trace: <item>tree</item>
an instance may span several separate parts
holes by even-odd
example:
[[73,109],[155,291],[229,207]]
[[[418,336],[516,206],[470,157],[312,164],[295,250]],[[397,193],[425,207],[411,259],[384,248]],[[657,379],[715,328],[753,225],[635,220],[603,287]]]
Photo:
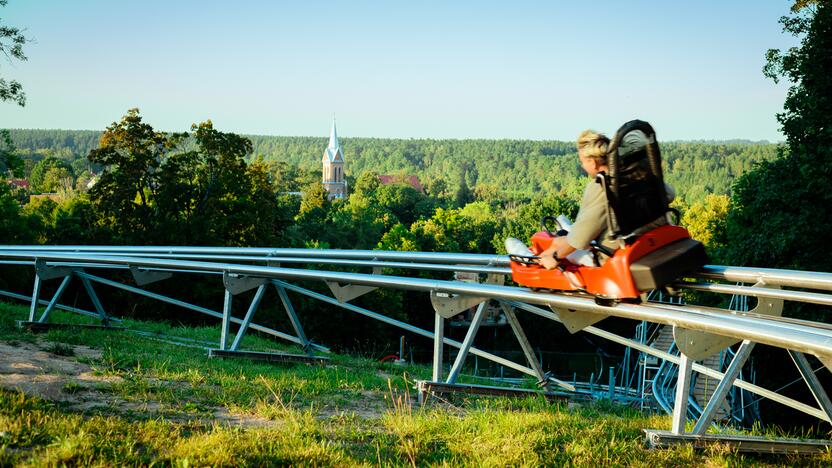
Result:
[[[11,63],[13,59],[23,61],[28,60],[23,51],[23,45],[28,41],[19,28],[7,26],[3,26],[0,22],[0,51],[7,59]],[[15,102],[22,107],[25,106],[26,97],[21,84],[14,80],[8,82],[4,79],[0,77],[0,101],[10,101]],[[7,0],[0,0],[0,6],[6,6],[8,2]]]
[[153,232],[151,200],[159,186],[158,180],[160,163],[174,149],[185,136],[180,134],[168,135],[154,130],[150,125],[143,122],[138,109],[130,109],[121,120],[110,125],[101,136],[99,148],[91,151],[88,157],[91,162],[103,166],[104,170],[99,180],[90,191],[90,197],[104,224],[109,226],[123,241],[145,243]]
[[690,233],[691,237],[703,243],[709,251],[713,259],[719,250],[726,246],[726,222],[730,207],[730,198],[725,195],[710,195],[706,196],[704,200],[695,203],[685,210],[680,224],[686,227]]
[[12,142],[9,130],[2,129],[4,130],[0,130],[0,178],[2,178],[9,173],[14,177],[23,177],[24,173],[24,162],[16,153],[16,149]]
[[728,235],[727,260],[735,264],[821,271],[829,271],[832,266],[832,253],[828,228],[832,223],[832,211],[827,209],[832,203],[832,192],[828,187],[828,180],[832,179],[832,151],[828,148],[832,137],[832,19],[832,6],[827,2],[799,1],[793,7],[791,16],[780,18],[785,31],[801,38],[801,45],[784,52],[769,49],[764,73],[773,79],[786,78],[791,84],[784,106],[784,112],[776,115],[788,143],[777,160],[763,163],[739,179],[734,187],[733,208],[728,219]]
[[73,179],[72,167],[64,161],[52,156],[50,156],[36,163],[31,172],[29,179],[32,190],[36,192],[55,192],[60,188],[65,188],[65,178]]

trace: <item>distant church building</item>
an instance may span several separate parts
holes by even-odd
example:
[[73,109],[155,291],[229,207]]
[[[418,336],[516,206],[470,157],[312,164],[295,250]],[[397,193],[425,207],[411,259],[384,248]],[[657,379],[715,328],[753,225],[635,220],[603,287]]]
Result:
[[322,161],[323,165],[322,174],[322,183],[329,194],[329,199],[343,199],[347,198],[347,183],[344,176],[344,157],[338,141],[334,118],[328,147],[324,151]]

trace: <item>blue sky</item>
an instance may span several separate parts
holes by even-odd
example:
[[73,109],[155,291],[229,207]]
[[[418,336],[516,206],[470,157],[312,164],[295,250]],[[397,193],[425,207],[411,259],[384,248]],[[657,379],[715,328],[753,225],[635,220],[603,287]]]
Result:
[[190,1],[11,0],[0,12],[3,24],[23,27],[34,42],[26,46],[27,62],[0,62],[0,76],[22,82],[28,99],[26,108],[0,102],[0,128],[103,129],[135,106],[157,130],[186,131],[193,122],[211,119],[220,130],[251,134],[327,136],[333,114],[337,117],[340,136],[415,138],[519,138],[572,140],[584,127],[612,133],[623,122],[635,118],[651,121],[661,139],[722,139],[783,140],[774,115],[781,110],[787,87],[762,77],[765,50],[794,46],[797,40],[782,33],[778,20],[791,6],[787,0],[681,2],[443,1],[404,2],[334,1]]

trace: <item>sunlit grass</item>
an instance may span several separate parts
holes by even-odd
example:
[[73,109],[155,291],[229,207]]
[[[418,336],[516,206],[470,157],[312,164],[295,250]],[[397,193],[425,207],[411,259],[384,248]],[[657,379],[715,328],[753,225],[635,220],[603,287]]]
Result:
[[[77,409],[71,402],[50,402],[14,391],[0,390],[0,466],[118,466],[129,465],[204,466],[320,465],[331,466],[383,465],[388,466],[654,466],[832,465],[832,453],[813,457],[747,457],[720,446],[699,453],[687,447],[650,451],[643,448],[643,428],[669,429],[669,417],[644,415],[634,410],[604,403],[575,407],[542,399],[466,398],[420,406],[414,403],[413,379],[430,377],[430,369],[424,366],[401,368],[354,357],[334,355],[327,365],[275,365],[232,359],[208,359],[204,349],[167,344],[123,331],[89,330],[52,330],[36,337],[15,327],[13,322],[27,317],[27,308],[0,303],[0,342],[34,344],[40,348],[89,365],[95,375],[109,378],[90,388],[69,380],[60,391],[69,397],[107,399],[108,409]],[[219,341],[219,327],[183,327],[158,323],[126,321],[126,326],[205,341]],[[245,346],[300,352],[295,348],[254,335],[246,338]],[[100,350],[100,358],[73,352],[79,344]],[[85,321],[89,319],[55,312],[54,321]]]

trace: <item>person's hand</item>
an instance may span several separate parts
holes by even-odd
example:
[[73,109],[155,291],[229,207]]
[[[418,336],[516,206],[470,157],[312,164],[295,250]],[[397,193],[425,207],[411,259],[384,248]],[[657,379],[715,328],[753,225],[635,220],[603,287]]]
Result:
[[545,268],[549,270],[556,268],[558,264],[557,260],[554,259],[553,254],[549,253],[542,253],[539,259],[539,263]]

